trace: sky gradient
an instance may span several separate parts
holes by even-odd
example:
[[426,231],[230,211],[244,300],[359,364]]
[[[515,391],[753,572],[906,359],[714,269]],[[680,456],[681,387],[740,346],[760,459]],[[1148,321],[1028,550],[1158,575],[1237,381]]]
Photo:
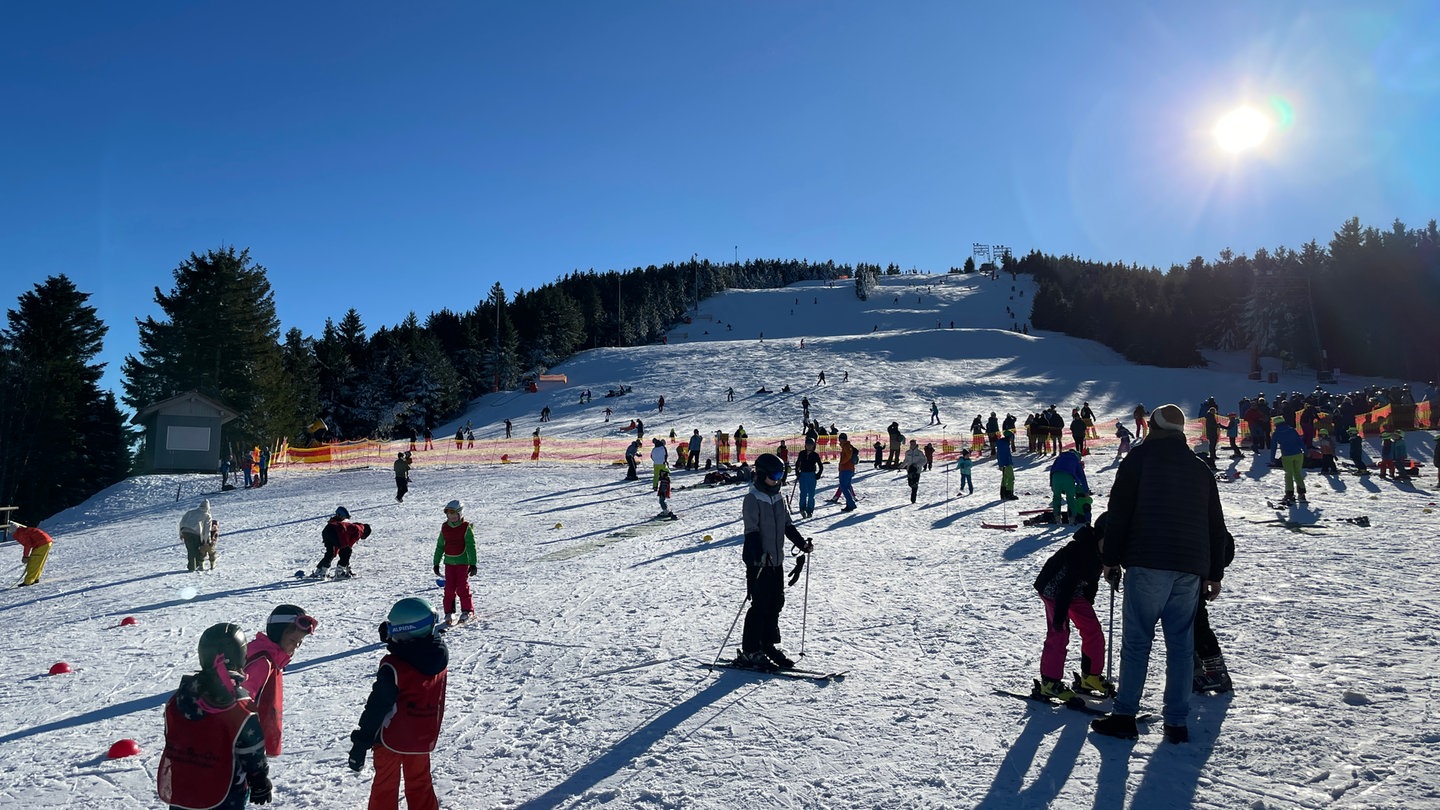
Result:
[[[939,272],[964,262],[974,241],[1155,266],[1328,238],[1351,215],[1368,225],[1422,225],[1440,212],[1440,11],[1430,2],[1152,4],[1119,1],[1097,11],[1075,4],[654,2],[249,4],[160,2],[77,7],[8,3],[0,30],[0,85],[9,111],[0,133],[0,306],[54,273],[70,275],[108,324],[106,384],[118,388],[119,360],[137,350],[135,318],[159,314],[152,295],[190,253],[235,244],[268,269],[282,325],[313,335],[354,306],[371,330],[443,308],[469,309],[498,281],[512,294],[577,270],[613,270],[699,257],[720,261],[751,257],[880,262]],[[1210,130],[1222,114],[1245,102],[1274,115],[1278,128],[1260,149],[1234,157],[1218,150]]]

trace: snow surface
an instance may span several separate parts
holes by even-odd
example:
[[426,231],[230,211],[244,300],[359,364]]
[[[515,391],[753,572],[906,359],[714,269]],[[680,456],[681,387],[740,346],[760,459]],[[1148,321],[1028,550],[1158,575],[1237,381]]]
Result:
[[[976,496],[946,497],[958,477],[926,472],[914,506],[900,472],[860,469],[861,509],[845,515],[826,503],[800,528],[816,540],[807,589],[791,588],[782,621],[788,648],[812,668],[850,670],[845,680],[821,685],[700,668],[717,655],[741,604],[740,487],[679,489],[671,501],[679,522],[647,522],[659,505],[646,483],[623,483],[621,468],[593,463],[457,464],[438,451],[419,453],[410,498],[397,505],[388,463],[335,472],[277,468],[264,489],[218,493],[215,476],[153,476],[127,480],[43,524],[57,539],[42,583],[0,594],[5,633],[0,714],[0,805],[31,808],[154,807],[164,701],[195,662],[195,640],[210,623],[233,620],[255,633],[274,604],[297,602],[321,621],[286,673],[285,754],[272,762],[276,808],[363,807],[372,774],[347,771],[344,753],[382,652],[374,630],[394,600],[414,593],[441,600],[429,564],[445,501],[463,498],[480,542],[476,624],[452,631],[448,711],[433,771],[446,808],[1021,807],[1440,807],[1440,733],[1436,733],[1437,581],[1434,467],[1414,486],[1355,476],[1311,477],[1305,532],[1266,522],[1283,483],[1260,459],[1224,460],[1240,477],[1220,486],[1239,551],[1212,612],[1238,692],[1193,700],[1190,745],[1167,745],[1153,728],[1133,744],[1090,734],[1085,715],[991,694],[995,686],[1024,691],[1037,674],[1044,615],[1030,584],[1041,563],[1070,533],[1057,527],[991,532],[981,522],[1015,522],[1015,508],[1044,505],[1046,461],[1017,455],[1017,503],[1001,504],[994,464],[976,465]],[[669,344],[586,352],[559,368],[569,384],[477,400],[466,416],[487,439],[507,416],[526,437],[546,403],[555,411],[545,436],[613,439],[616,458],[628,441],[600,416],[609,404],[622,422],[641,415],[651,434],[705,435],[746,424],[754,450],[798,430],[800,396],[808,394],[817,417],[862,437],[897,419],[904,431],[937,443],[966,431],[974,414],[1091,405],[1107,420],[1173,400],[1188,412],[1212,393],[1225,407],[1255,390],[1241,356],[1220,356],[1209,370],[1136,367],[1097,344],[1042,332],[1008,332],[1034,293],[1027,280],[908,276],[888,277],[871,302],[856,301],[849,283],[726,293],[702,303],[699,320],[673,331]],[[338,504],[375,530],[356,550],[354,581],[296,581],[291,575],[319,560],[321,525]],[[223,530],[218,569],[186,574],[175,530],[181,513],[208,495]],[[1103,443],[1087,463],[1090,480],[1103,497],[1114,475],[1113,449]],[[1157,642],[1143,706],[1158,711],[1162,642]],[[140,756],[107,761],[107,747],[125,737],[140,742]],[[1433,437],[1410,433],[1412,456],[1433,463]],[[927,429],[930,398],[938,399],[947,427]],[[1295,375],[1263,390],[1309,389],[1313,381]],[[752,395],[757,387],[789,384],[792,394]],[[602,395],[622,382],[635,387],[625,398]],[[676,487],[695,485],[701,474],[676,473]],[[61,659],[74,673],[45,675]],[[1341,521],[1364,514],[1368,529]]]

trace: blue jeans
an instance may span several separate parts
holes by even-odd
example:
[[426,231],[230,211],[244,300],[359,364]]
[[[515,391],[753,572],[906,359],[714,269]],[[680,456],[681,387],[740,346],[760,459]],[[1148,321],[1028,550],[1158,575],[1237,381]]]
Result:
[[1124,576],[1123,635],[1118,691],[1114,704],[1114,714],[1136,715],[1144,686],[1157,621],[1163,626],[1167,656],[1166,679],[1162,717],[1166,725],[1186,726],[1193,679],[1194,618],[1200,597],[1201,578],[1196,574],[1129,566]]
[[817,475],[813,472],[800,472],[798,476],[799,508],[802,513],[814,512],[817,482]]
[[853,484],[854,470],[839,470],[839,488],[845,499],[847,507],[855,507]]

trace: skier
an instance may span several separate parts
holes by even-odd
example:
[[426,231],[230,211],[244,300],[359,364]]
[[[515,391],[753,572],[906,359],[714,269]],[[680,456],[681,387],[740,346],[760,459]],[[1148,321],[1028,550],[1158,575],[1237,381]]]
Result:
[[37,583],[42,575],[48,556],[53,544],[53,538],[38,527],[29,527],[11,520],[8,524],[8,529],[22,550],[22,558],[25,568],[20,586],[29,586]]
[[[1198,603],[1195,621],[1193,691],[1221,693],[1232,691],[1233,685],[1219,642],[1210,624],[1206,599],[1202,596]],[[1235,550],[1234,537],[1227,531],[1223,561],[1226,568],[1233,561]]]
[[1358,474],[1365,476],[1370,474],[1369,470],[1366,465],[1363,449],[1363,435],[1361,429],[1353,425],[1349,430],[1348,442],[1350,459],[1357,469]]
[[1136,426],[1135,434],[1142,442],[1147,434],[1147,412],[1143,404],[1138,404],[1134,410],[1133,415]]
[[930,471],[933,467],[933,461],[935,449],[932,443],[928,442],[923,448],[925,459],[924,471]]
[[956,466],[960,477],[959,485],[957,488],[957,494],[962,490],[968,488],[968,493],[973,495],[974,491],[972,476],[973,462],[970,456],[971,451],[968,449],[963,449],[960,456],[957,460]]
[[874,444],[873,447],[875,453],[874,458],[874,469],[881,469],[884,460],[885,448],[883,443],[877,440]]
[[1243,454],[1238,445],[1240,421],[1235,412],[1230,412],[1227,418],[1228,420],[1225,428],[1230,447],[1232,459],[1239,459],[1243,458]]
[[689,453],[687,461],[688,461],[687,468],[699,470],[699,464],[702,447],[703,439],[698,429],[694,429],[692,436],[689,438],[688,449]]
[[659,473],[657,493],[659,500],[660,509],[659,518],[675,518],[673,514],[668,508],[667,502],[671,494],[671,480],[668,470],[662,468]]
[[637,467],[637,463],[636,459],[640,449],[640,440],[636,437],[627,447],[625,454],[625,459],[627,466],[627,472],[625,480],[638,480]]
[[746,461],[745,455],[746,451],[748,436],[742,424],[738,426],[734,434],[737,451],[737,461],[742,462]]
[[464,506],[460,500],[454,498],[444,506],[445,521],[440,528],[433,557],[432,570],[437,577],[442,576],[440,567],[443,561],[445,624],[451,627],[455,622],[454,617],[457,595],[461,612],[459,620],[461,624],[474,618],[474,610],[469,578],[477,574],[477,557],[473,527],[462,518]]
[[[1084,470],[1084,465],[1079,453],[1073,448],[1060,454],[1050,468],[1049,473],[1050,488],[1052,492],[1051,510],[1057,524],[1082,523],[1081,513],[1077,507],[1077,492],[1089,492]],[[1066,511],[1062,513],[1059,506],[1063,495]]]
[[239,686],[244,679],[245,642],[239,626],[221,622],[204,630],[197,643],[200,671],[182,677],[179,687],[164,706],[165,744],[156,772],[158,796],[174,810],[189,810],[193,808],[242,809],[247,803],[268,804],[272,795],[263,731],[247,693]]
[[187,571],[194,571],[202,567],[202,560],[200,546],[209,529],[211,518],[209,499],[204,499],[199,506],[185,512],[180,520],[179,527],[179,534],[187,552]]
[[368,524],[348,522],[350,515],[346,507],[340,506],[328,521],[322,531],[325,553],[312,575],[313,578],[324,578],[331,563],[338,553],[339,561],[336,572],[336,578],[349,578],[352,574],[349,564],[353,547],[358,541],[369,537],[372,529]]
[[782,463],[782,468],[786,471],[787,475],[781,481],[782,485],[787,482],[788,478],[789,462],[789,449],[784,440],[782,439],[779,444],[775,453]]
[[[1106,640],[1093,606],[1101,576],[1100,548],[1107,518],[1103,513],[1093,527],[1082,526],[1068,543],[1047,559],[1034,583],[1046,611],[1047,629],[1040,664],[1040,695],[1064,702],[1074,698],[1077,690],[1112,694],[1115,687],[1100,674],[1100,663],[1104,660]],[[1072,621],[1081,637],[1081,671],[1072,689],[1064,683],[1065,662]]]
[[404,497],[408,492],[411,463],[407,460],[404,452],[397,452],[397,458],[393,464],[396,487],[396,502],[403,502]]
[[941,424],[939,416],[939,410],[937,402],[933,400],[930,404],[930,424],[933,425]]
[[1088,438],[1099,438],[1098,431],[1095,424],[1096,420],[1095,415],[1088,402],[1082,402],[1080,413],[1086,429],[1086,434]]
[[910,489],[910,500],[912,504],[916,502],[918,494],[918,488],[921,472],[925,465],[925,454],[918,445],[918,440],[911,439],[902,463],[906,471],[908,485]]
[[996,443],[996,460],[1001,472],[1001,500],[1018,500],[1018,496],[1014,495],[1014,474],[1013,459],[1010,446],[1013,434],[1007,434],[999,438]]
[[897,468],[900,464],[901,452],[905,445],[905,437],[899,428],[898,422],[893,422],[887,427],[888,439],[888,453],[885,466],[892,468]]
[[504,420],[505,432],[505,439],[512,439],[512,421],[508,418]]
[[665,405],[665,400],[664,396],[659,396],[657,403],[657,413],[663,414],[664,409]]
[[256,635],[246,648],[243,689],[252,698],[264,739],[264,748],[267,756],[276,757],[282,753],[283,705],[283,671],[306,638],[315,632],[319,622],[295,605],[283,604],[276,607],[267,618],[265,631]]
[[1116,435],[1119,440],[1119,444],[1116,452],[1117,462],[1130,452],[1133,435],[1131,431],[1121,422],[1117,420],[1116,425]]
[[218,540],[218,520],[212,519],[199,547],[201,558],[208,563],[208,570],[214,570],[217,556]]
[[1215,470],[1218,447],[1220,426],[1217,407],[1211,406],[1205,412],[1203,418],[1203,427],[1208,449],[1208,461],[1211,468]]
[[756,458],[755,481],[742,503],[744,538],[742,557],[746,568],[747,596],[752,601],[744,620],[741,650],[735,664],[761,670],[787,669],[795,663],[777,646],[780,641],[779,616],[784,604],[784,541],[787,537],[800,552],[807,553],[813,550],[813,541],[802,536],[793,524],[780,487],[785,470],[777,456],[767,453]]
[[1277,454],[1284,471],[1285,493],[1282,504],[1295,503],[1297,490],[1300,503],[1306,501],[1305,475],[1303,466],[1305,454],[1303,441],[1297,431],[1281,415],[1273,418],[1274,426],[1271,437],[1273,447],[1271,458],[1273,463]]
[[347,762],[349,768],[358,773],[363,769],[367,749],[373,751],[375,773],[368,806],[373,810],[398,810],[402,773],[407,806],[411,810],[438,810],[439,804],[433,787],[430,759],[440,733],[447,693],[448,648],[437,633],[438,615],[425,599],[410,597],[397,601],[388,613],[386,625],[387,651],[381,662],[357,727],[350,735],[352,743]]
[[846,503],[841,512],[855,511],[856,506],[853,482],[857,458],[857,451],[849,441],[848,434],[840,433],[838,437],[840,444],[840,457],[838,462],[839,478],[838,493],[844,496]]
[[658,490],[661,471],[668,471],[668,450],[663,439],[655,436],[652,440],[653,445],[650,455],[653,470],[652,483],[652,491]]
[[799,494],[799,508],[801,516],[805,518],[813,516],[818,478],[822,475],[824,463],[816,448],[816,439],[806,437],[804,450],[797,454],[795,464]]

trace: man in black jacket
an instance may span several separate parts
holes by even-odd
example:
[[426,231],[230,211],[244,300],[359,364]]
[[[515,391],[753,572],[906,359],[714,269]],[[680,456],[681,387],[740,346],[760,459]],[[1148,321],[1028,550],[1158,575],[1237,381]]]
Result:
[[1163,626],[1167,658],[1163,713],[1166,737],[1172,742],[1188,741],[1187,719],[1192,685],[1195,612],[1201,598],[1212,600],[1219,595],[1228,536],[1213,471],[1189,448],[1184,432],[1185,417],[1181,408],[1169,403],[1152,411],[1148,438],[1120,463],[1109,499],[1109,518],[1102,555],[1106,579],[1117,586],[1124,565],[1123,643],[1118,691],[1111,714],[1091,723],[1097,733],[1133,739],[1138,735],[1135,721],[1157,621]]

